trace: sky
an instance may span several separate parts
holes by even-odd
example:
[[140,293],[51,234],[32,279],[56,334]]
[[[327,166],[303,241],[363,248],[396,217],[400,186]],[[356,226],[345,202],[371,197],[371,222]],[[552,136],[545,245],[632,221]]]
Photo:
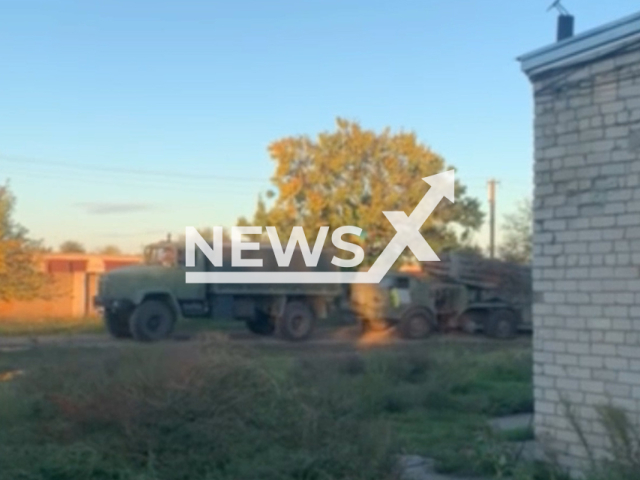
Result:
[[[337,116],[360,122],[364,128],[414,131],[420,140],[445,158],[487,212],[487,179],[497,178],[498,228],[520,199],[532,196],[532,90],[516,59],[520,55],[554,42],[557,13],[546,11],[552,0],[260,0],[208,1],[117,0],[101,1],[33,0],[0,0],[0,181],[8,181],[17,198],[16,219],[52,248],[71,238],[93,249],[112,243],[134,253],[141,245],[183,232],[186,226],[233,225],[239,216],[252,216],[258,194],[268,189],[274,166],[266,146],[282,137],[332,130]],[[576,33],[637,12],[640,7],[634,0],[564,0],[563,4],[576,18]],[[487,247],[487,226],[475,236],[479,245]]]

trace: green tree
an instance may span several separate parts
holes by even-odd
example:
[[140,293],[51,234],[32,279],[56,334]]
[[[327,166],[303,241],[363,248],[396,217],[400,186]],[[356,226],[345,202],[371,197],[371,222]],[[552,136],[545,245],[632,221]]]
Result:
[[486,257],[481,247],[474,243],[463,243],[465,244],[457,245],[451,249],[446,249],[442,251],[449,253],[457,253],[482,258]]
[[526,264],[531,262],[532,254],[532,228],[533,220],[531,199],[523,199],[518,204],[515,212],[505,216],[503,228],[503,239],[499,248],[499,255],[504,260],[519,263]]
[[0,300],[25,300],[45,296],[48,283],[46,274],[38,268],[38,255],[42,250],[42,246],[39,242],[29,239],[27,230],[13,219],[15,203],[15,198],[7,185],[0,187]]
[[[270,226],[269,212],[263,199],[262,195],[259,195],[255,213],[252,220],[250,221],[244,217],[240,217],[237,222],[237,226],[249,226],[253,225],[260,226]],[[262,239],[266,240],[268,237],[265,231],[263,231]],[[267,192],[268,197],[271,192]]]
[[98,250],[98,253],[104,255],[121,255],[122,253],[121,249],[118,246],[114,245],[106,245],[106,246]]
[[[388,128],[379,133],[361,128],[357,123],[338,118],[336,131],[320,133],[315,139],[305,136],[283,138],[269,145],[269,154],[277,166],[272,180],[277,193],[268,212],[261,197],[252,223],[261,226],[274,225],[284,235],[288,234],[293,226],[302,225],[311,240],[321,226],[329,226],[331,231],[343,225],[354,225],[363,229],[361,242],[369,258],[379,253],[396,233],[382,212],[397,210],[410,214],[429,188],[421,179],[451,168],[443,158],[418,141],[414,133],[392,133]],[[444,198],[420,231],[436,251],[451,249],[465,241],[471,232],[479,228],[483,218],[478,201],[466,195],[466,187],[456,180],[456,201],[454,205]]]
[[85,247],[81,243],[77,241],[72,240],[68,240],[64,242],[59,246],[59,252],[64,253],[85,253],[86,251]]

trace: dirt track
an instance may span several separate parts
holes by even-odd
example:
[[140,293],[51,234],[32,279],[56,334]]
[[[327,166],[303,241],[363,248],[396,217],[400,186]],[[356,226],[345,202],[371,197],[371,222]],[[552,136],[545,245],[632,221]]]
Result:
[[[272,337],[260,337],[243,330],[213,333],[177,334],[168,342],[186,342],[195,341],[209,334],[226,336],[231,341],[240,345],[291,350],[326,350],[381,347],[397,348],[416,347],[423,345],[446,343],[450,342],[476,344],[525,345],[530,343],[530,336],[525,335],[511,341],[501,341],[489,339],[481,335],[451,334],[437,334],[427,339],[418,341],[405,340],[397,337],[393,332],[384,332],[361,336],[357,328],[344,327],[335,329],[325,329],[317,331],[312,338],[304,342],[290,342]],[[105,334],[97,333],[95,334],[60,335],[0,337],[0,352],[7,352],[45,346],[92,348],[114,348],[133,347],[139,344],[129,340],[116,340]]]

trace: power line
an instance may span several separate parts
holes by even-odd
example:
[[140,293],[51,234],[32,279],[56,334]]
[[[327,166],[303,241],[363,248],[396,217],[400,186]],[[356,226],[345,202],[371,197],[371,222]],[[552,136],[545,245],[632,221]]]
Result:
[[[125,187],[135,189],[159,189],[164,191],[183,192],[193,190],[194,185],[176,184],[168,183],[164,184],[143,182],[139,181],[138,182],[118,179],[111,179],[108,181],[96,177],[76,176],[70,176],[64,172],[38,172],[20,170],[3,173],[9,179],[15,176],[20,177],[27,178],[31,180],[52,180],[59,184],[62,182],[74,185],[94,185],[114,188]],[[219,193],[227,195],[241,195],[245,196],[246,192],[240,189],[233,191],[221,190],[217,189],[211,189],[211,193]],[[203,184],[196,187],[203,188]]]
[[94,165],[87,165],[64,162],[37,159],[0,154],[0,161],[15,163],[40,165],[65,168],[95,172],[99,172],[143,176],[148,177],[148,176],[174,179],[205,180],[211,180],[235,182],[268,182],[268,178],[222,176],[218,175],[163,171],[157,170],[133,169],[126,168],[106,167]]
[[[260,182],[266,184],[268,179],[260,180],[254,177],[243,178],[212,175],[200,175],[154,170],[145,170],[85,165],[62,162],[12,156],[0,154],[0,164],[8,164],[8,168],[4,169],[2,175],[10,178],[15,176],[37,180],[49,180],[76,185],[97,185],[112,188],[151,189],[182,192],[210,187],[205,182],[222,181],[226,183],[241,182]],[[521,178],[514,177],[505,185],[510,189],[517,190],[532,189],[534,183]],[[230,189],[211,188],[209,192],[227,195],[246,195],[242,188],[229,184]],[[469,176],[460,179],[466,187],[479,186],[480,176]],[[41,165],[43,169],[36,169],[28,165]]]
[[35,179],[39,176],[55,177],[72,181],[97,180],[102,184],[117,183],[128,183],[134,185],[166,186],[192,187],[205,188],[208,184],[196,182],[196,179],[191,180],[183,179],[172,180],[167,178],[152,178],[130,177],[124,177],[118,174],[108,172],[102,173],[98,173],[87,171],[67,171],[56,169],[34,169],[21,165],[17,166],[11,165],[0,171],[6,175],[26,173],[32,175]]

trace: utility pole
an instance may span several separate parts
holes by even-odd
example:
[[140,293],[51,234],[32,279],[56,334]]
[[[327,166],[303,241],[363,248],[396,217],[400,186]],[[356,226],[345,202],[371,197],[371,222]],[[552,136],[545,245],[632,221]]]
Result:
[[488,182],[488,199],[489,205],[490,227],[490,258],[495,258],[495,224],[496,226],[495,217],[496,191],[496,186],[497,182],[495,178],[491,178]]

